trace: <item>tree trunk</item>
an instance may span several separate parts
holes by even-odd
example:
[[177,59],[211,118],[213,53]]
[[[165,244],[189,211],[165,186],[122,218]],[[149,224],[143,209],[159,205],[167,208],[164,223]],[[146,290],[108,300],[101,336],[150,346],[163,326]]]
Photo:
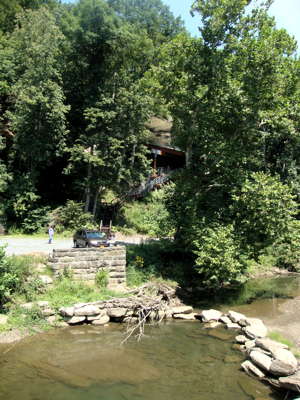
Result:
[[[87,182],[85,192],[86,195],[85,200],[85,204],[84,211],[87,212],[89,211],[91,195],[91,184],[92,166],[89,160],[87,168]],[[93,153],[93,146],[91,146],[90,151],[91,156]]]
[[98,188],[95,194],[93,206],[93,215],[94,219],[96,217],[97,209],[99,194],[101,193],[102,189],[102,187],[98,187]]

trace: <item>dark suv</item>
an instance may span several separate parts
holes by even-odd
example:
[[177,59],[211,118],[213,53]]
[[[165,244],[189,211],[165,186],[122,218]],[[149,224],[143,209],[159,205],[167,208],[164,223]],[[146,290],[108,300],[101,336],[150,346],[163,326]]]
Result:
[[81,229],[83,230],[79,230],[74,234],[73,239],[74,247],[109,247],[109,242],[106,233],[94,230],[89,230]]

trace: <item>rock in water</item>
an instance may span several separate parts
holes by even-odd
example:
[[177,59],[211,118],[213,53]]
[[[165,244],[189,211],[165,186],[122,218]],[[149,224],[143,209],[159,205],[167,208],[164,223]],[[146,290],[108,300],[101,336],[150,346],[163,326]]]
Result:
[[222,315],[222,314],[220,311],[212,309],[208,310],[204,310],[200,313],[203,322],[208,322],[212,320],[214,320],[218,321]]
[[229,311],[228,313],[228,317],[230,318],[232,322],[237,323],[239,323],[240,320],[244,320],[246,319],[245,315],[242,314],[234,311]]
[[285,349],[279,348],[280,349],[276,349],[273,353],[273,357],[276,359],[272,362],[270,369],[270,371],[273,375],[278,376],[286,376],[294,374],[296,372],[298,363],[297,362],[296,358],[294,356],[290,351]]
[[270,366],[271,368],[272,361],[271,357],[268,356],[264,354],[259,351],[253,350],[255,351],[251,351],[250,356],[251,359],[255,365],[261,368],[266,371],[270,371]]
[[172,314],[188,314],[193,312],[193,308],[190,306],[180,306],[176,307],[173,307],[171,310]]
[[273,354],[274,354],[275,351],[279,349],[288,349],[288,346],[284,344],[277,342],[268,338],[258,338],[260,339],[256,339],[256,346],[268,351]]
[[294,374],[290,376],[286,377],[280,377],[279,380],[280,387],[287,389],[292,390],[296,392],[300,392],[300,370]]
[[71,325],[72,325],[80,323],[85,321],[86,317],[84,316],[74,316],[69,320],[66,322]]
[[103,325],[107,324],[110,320],[110,317],[107,315],[102,315],[99,319],[95,320],[92,321],[92,325],[97,325],[95,326]]
[[74,307],[63,307],[59,309],[60,314],[65,317],[73,317],[74,313]]
[[186,320],[195,320],[196,318],[195,319],[195,314],[193,313],[189,313],[191,314],[173,314],[173,318],[177,319]]
[[127,309],[125,308],[112,308],[107,310],[108,315],[113,318],[120,318],[125,316],[127,312]]
[[262,338],[266,336],[267,334],[267,329],[263,322],[259,319],[255,318],[247,318],[246,320],[249,325],[244,328],[243,329],[247,336],[251,339]]
[[255,366],[251,361],[247,360],[241,364],[241,366],[244,370],[246,372],[251,375],[254,375],[260,378],[260,379],[264,377],[265,375],[262,371]]
[[85,305],[81,307],[79,307],[74,309],[74,315],[77,316],[84,316],[95,315],[100,313],[100,309],[97,306],[93,305]]

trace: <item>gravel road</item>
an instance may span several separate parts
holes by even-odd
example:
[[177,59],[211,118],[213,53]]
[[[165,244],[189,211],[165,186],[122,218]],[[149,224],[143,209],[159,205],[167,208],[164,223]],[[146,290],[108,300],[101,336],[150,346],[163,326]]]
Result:
[[52,249],[68,249],[73,247],[73,243],[72,239],[60,239],[54,240],[52,244],[48,244],[48,239],[45,235],[45,238],[26,238],[6,237],[0,238],[0,246],[6,245],[6,254],[9,255],[15,254],[17,255],[21,254],[40,253],[48,254],[52,253]]
[[[72,238],[68,239],[56,239],[54,236],[54,240],[52,244],[48,244],[48,238],[45,234],[45,238],[27,238],[11,237],[7,236],[1,237],[0,235],[0,246],[6,245],[6,254],[9,255],[15,254],[17,255],[22,254],[39,253],[48,254],[52,254],[52,249],[68,249],[73,247],[73,242]],[[130,237],[126,237],[118,233],[115,241],[121,244],[127,244],[132,243],[136,244],[140,243],[146,239],[146,236],[138,235]]]

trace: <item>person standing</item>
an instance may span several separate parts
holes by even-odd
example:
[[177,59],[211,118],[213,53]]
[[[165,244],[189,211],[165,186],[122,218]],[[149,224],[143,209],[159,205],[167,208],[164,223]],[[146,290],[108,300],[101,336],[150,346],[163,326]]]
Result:
[[49,237],[48,244],[51,244],[52,243],[54,234],[54,230],[52,226],[50,226],[48,230]]

